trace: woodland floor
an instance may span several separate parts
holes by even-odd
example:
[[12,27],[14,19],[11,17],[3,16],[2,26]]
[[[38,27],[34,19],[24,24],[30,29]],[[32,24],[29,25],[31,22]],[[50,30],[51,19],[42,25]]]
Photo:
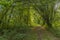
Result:
[[[30,32],[30,36],[32,35],[34,36],[30,37],[30,38],[32,40],[60,40],[60,38],[59,38],[55,36],[50,32],[46,30],[44,30],[39,27],[34,29]],[[29,39],[29,38],[28,38],[28,39]]]
[[[5,31],[6,31],[3,36],[0,36],[0,40],[60,40],[60,38],[59,38],[55,36],[53,35],[55,34],[53,34],[47,30],[43,29],[42,29],[39,27],[35,27],[26,33],[24,34],[23,32],[24,35],[21,34],[19,30],[18,33],[15,28],[15,30],[11,30],[11,32],[7,30],[8,31],[4,30]],[[25,30],[25,32],[26,32],[26,31]]]

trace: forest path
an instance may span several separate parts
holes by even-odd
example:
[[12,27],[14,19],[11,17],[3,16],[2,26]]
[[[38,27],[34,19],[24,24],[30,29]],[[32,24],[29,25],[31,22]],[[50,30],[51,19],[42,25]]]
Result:
[[37,28],[33,29],[33,33],[34,31],[37,35],[37,40],[60,40],[60,38],[55,37],[52,33],[44,29],[39,28],[41,27],[35,27]]

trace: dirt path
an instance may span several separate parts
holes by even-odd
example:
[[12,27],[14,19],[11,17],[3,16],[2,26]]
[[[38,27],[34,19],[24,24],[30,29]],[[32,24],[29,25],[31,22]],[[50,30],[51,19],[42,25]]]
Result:
[[55,37],[52,33],[44,29],[42,29],[39,27],[38,27],[34,29],[34,32],[37,33],[38,39],[39,40],[60,40],[60,38]]

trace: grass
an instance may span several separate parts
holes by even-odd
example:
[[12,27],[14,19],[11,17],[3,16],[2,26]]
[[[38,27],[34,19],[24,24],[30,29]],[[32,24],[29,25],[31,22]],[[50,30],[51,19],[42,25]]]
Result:
[[[60,38],[58,38],[52,34],[52,33],[46,30],[34,30],[34,29],[32,29],[28,31],[25,31],[26,33],[21,33],[20,31],[19,32],[15,29],[14,30],[10,30],[8,29],[8,30],[4,29],[4,34],[2,36],[0,36],[0,40],[38,40],[39,37],[40,35],[41,40],[60,40]],[[40,32],[40,34],[38,34]],[[40,29],[40,28],[39,28]],[[24,30],[23,30],[24,31]]]

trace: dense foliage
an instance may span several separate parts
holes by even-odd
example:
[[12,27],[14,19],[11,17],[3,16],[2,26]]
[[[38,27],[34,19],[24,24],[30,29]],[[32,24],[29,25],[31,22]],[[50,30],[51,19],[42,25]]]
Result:
[[[37,37],[35,33],[34,36],[32,32],[32,36],[31,34],[29,35],[28,36],[28,32],[30,32],[32,27],[36,27],[39,26],[47,28],[49,30],[50,28],[50,31],[58,37],[60,37],[60,15],[59,17],[60,13],[59,15],[60,11],[59,13],[60,9],[59,2],[60,4],[59,0],[0,0],[0,40],[24,40],[22,39],[26,40],[37,40]],[[30,39],[29,39],[30,35],[31,37]],[[34,37],[35,34],[36,37]],[[56,6],[57,4],[57,8]]]

